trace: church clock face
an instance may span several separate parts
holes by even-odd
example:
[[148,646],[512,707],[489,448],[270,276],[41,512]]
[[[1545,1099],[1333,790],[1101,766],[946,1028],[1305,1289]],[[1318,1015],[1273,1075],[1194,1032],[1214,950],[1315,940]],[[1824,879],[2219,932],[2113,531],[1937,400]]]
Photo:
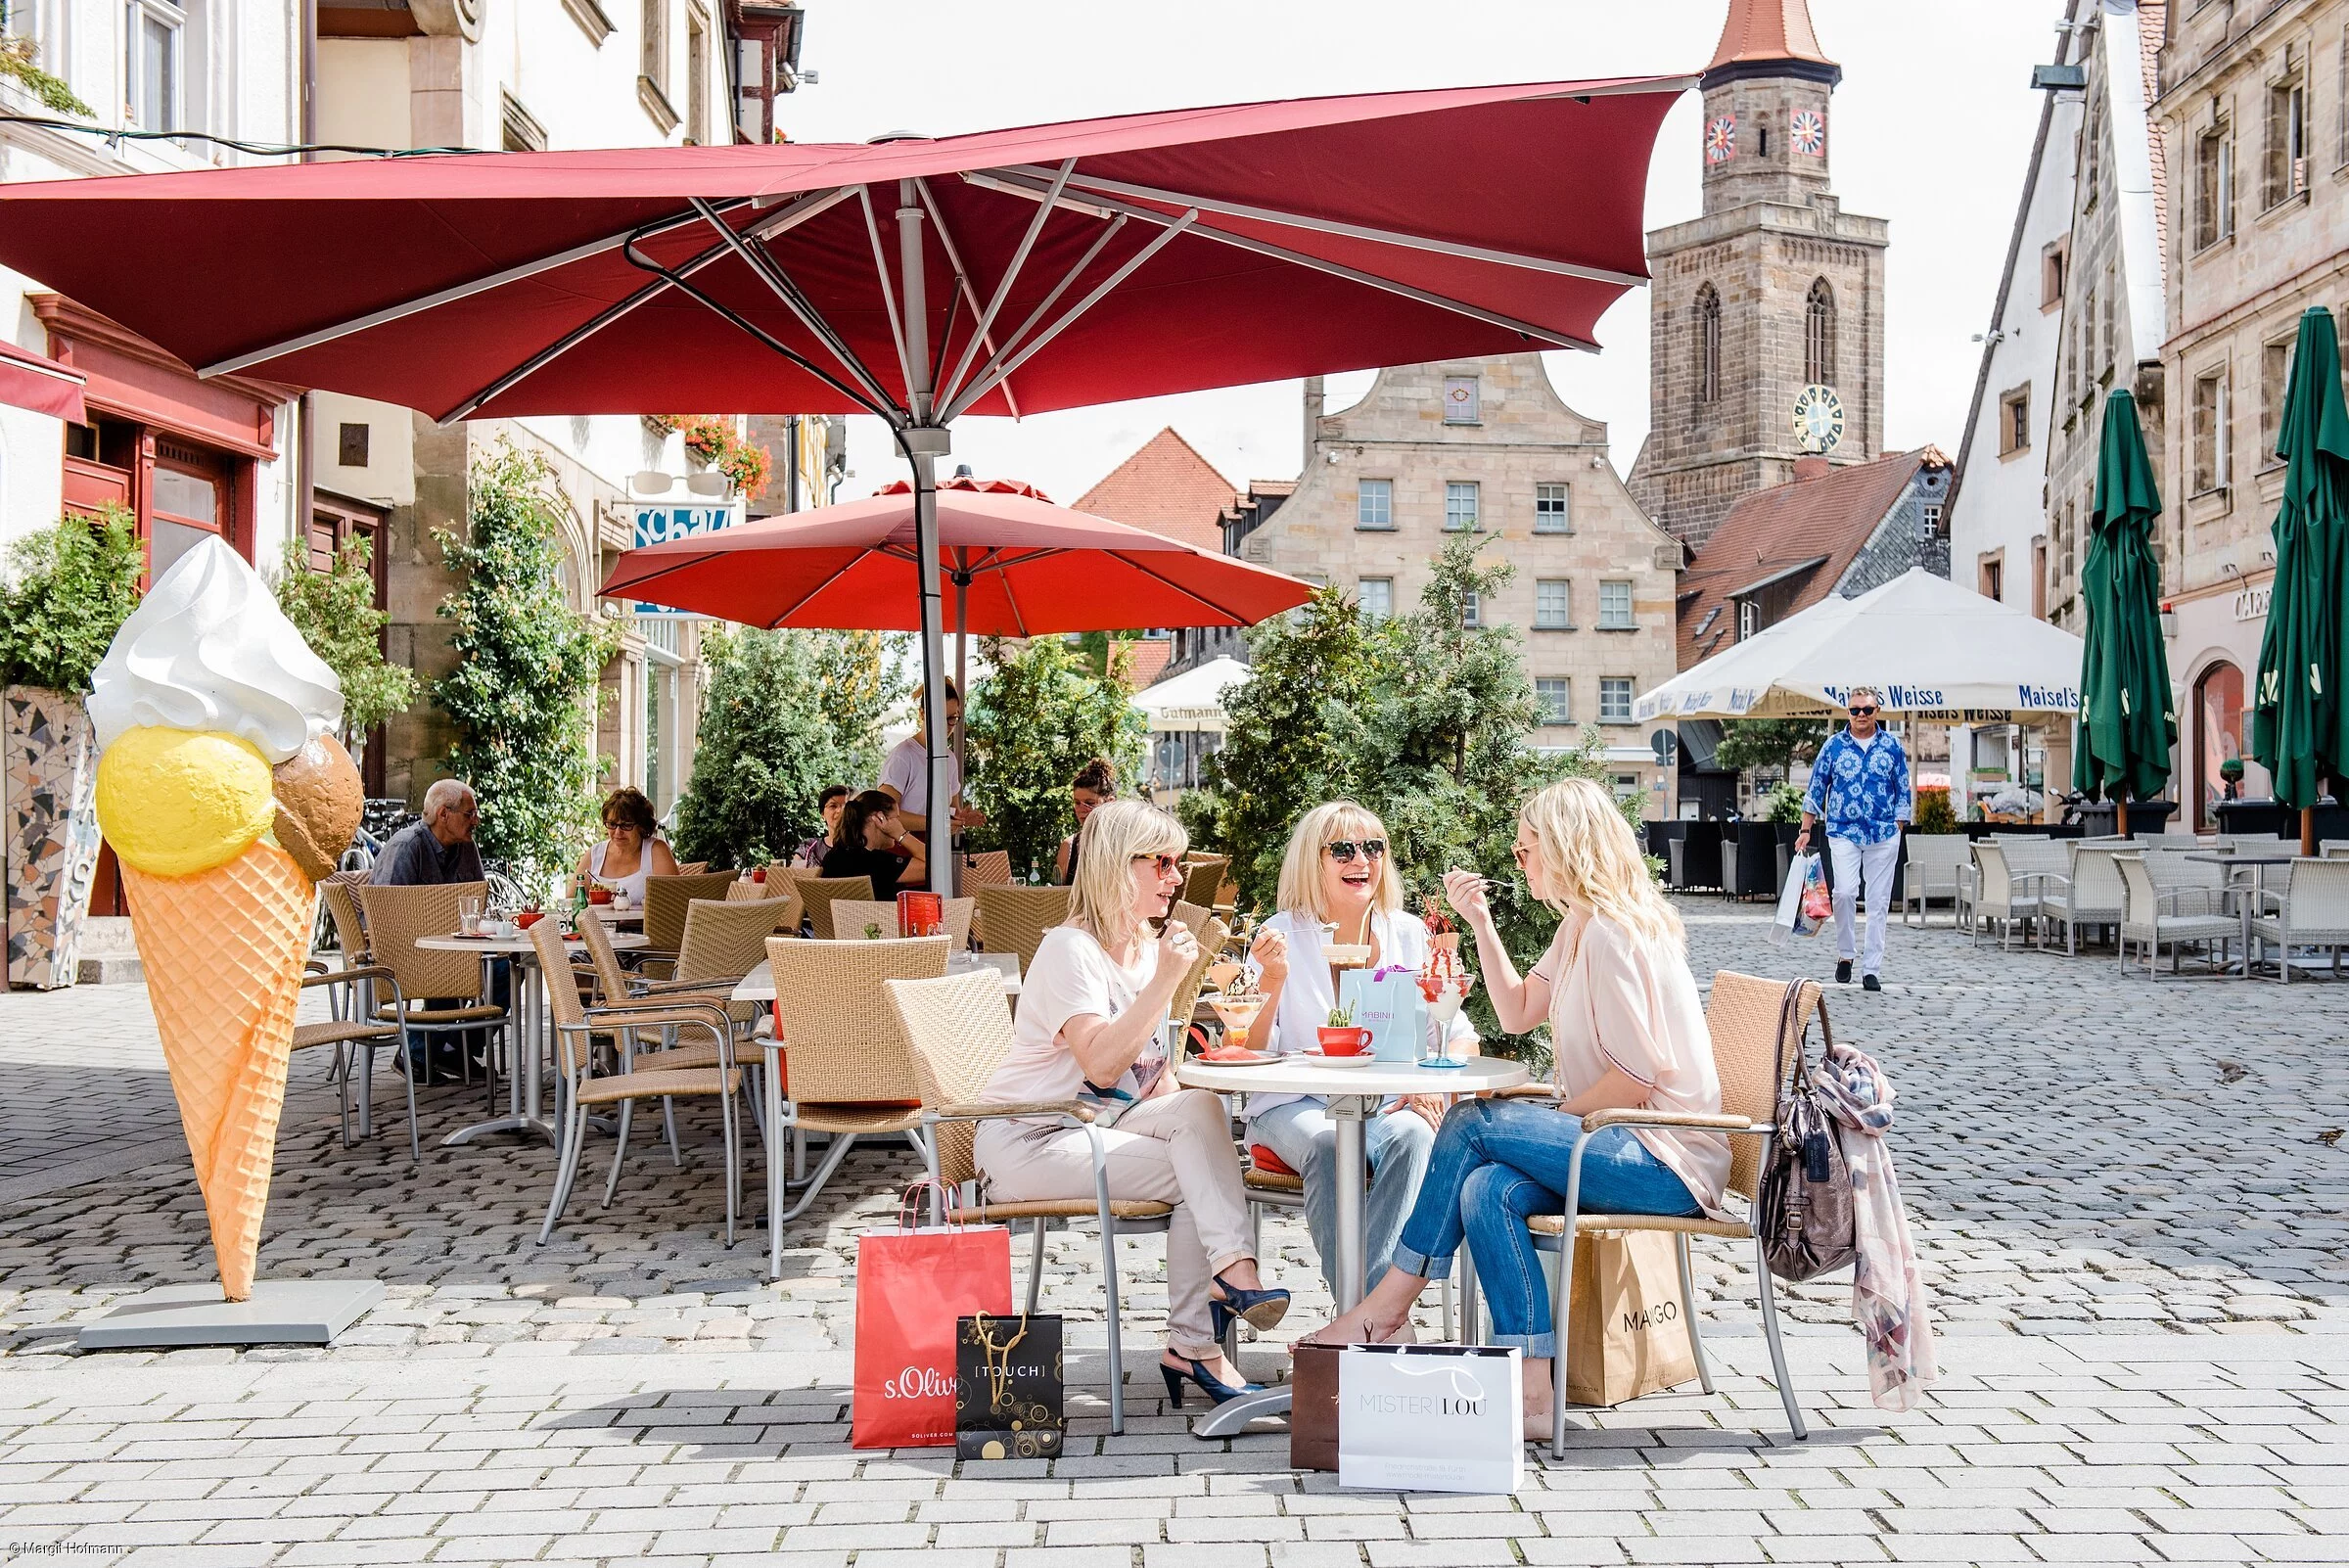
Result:
[[1792,425],[1799,447],[1806,453],[1822,455],[1831,452],[1839,445],[1845,427],[1845,413],[1839,397],[1831,387],[1815,384],[1802,388],[1793,404]]
[[1734,115],[1724,115],[1709,122],[1704,132],[1704,156],[1707,163],[1716,165],[1726,162],[1735,156],[1735,141],[1736,123]]

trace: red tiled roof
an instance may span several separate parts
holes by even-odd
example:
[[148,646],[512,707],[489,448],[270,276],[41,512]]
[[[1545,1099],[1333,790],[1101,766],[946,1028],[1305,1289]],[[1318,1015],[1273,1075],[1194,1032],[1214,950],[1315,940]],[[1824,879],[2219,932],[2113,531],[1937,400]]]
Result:
[[1170,427],[1161,431],[1076,501],[1076,510],[1163,534],[1219,554],[1222,552],[1221,512],[1238,498],[1238,491],[1193,447]]
[[1120,645],[1127,653],[1130,663],[1127,684],[1129,690],[1138,691],[1155,683],[1173,657],[1174,645],[1172,639],[1158,638],[1127,642]]
[[1684,669],[1726,647],[1733,630],[1731,596],[1739,590],[1817,561],[1799,585],[1789,614],[1824,600],[1919,469],[1931,460],[1947,467],[1947,460],[1930,447],[1833,470],[1823,477],[1778,484],[1742,497],[1724,518],[1681,576],[1678,604],[1679,668]]
[[1720,43],[1708,70],[1735,62],[1798,59],[1831,65],[1820,47],[1808,13],[1807,0],[1731,0]]

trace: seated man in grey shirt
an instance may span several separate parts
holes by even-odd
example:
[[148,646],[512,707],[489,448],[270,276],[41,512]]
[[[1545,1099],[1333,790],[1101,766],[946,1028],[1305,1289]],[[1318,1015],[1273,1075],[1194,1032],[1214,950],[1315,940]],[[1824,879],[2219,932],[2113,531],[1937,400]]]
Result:
[[375,860],[370,879],[373,885],[415,886],[484,880],[485,873],[479,851],[473,840],[480,816],[475,792],[461,780],[446,778],[435,782],[427,791],[420,819],[393,834]]

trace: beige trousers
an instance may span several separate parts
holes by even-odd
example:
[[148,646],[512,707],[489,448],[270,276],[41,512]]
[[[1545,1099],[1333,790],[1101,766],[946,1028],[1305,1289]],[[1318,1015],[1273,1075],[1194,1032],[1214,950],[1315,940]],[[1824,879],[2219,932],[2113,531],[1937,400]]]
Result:
[[[1256,1254],[1228,1115],[1218,1097],[1202,1090],[1181,1090],[1135,1105],[1103,1132],[1109,1192],[1116,1199],[1153,1200],[1174,1205],[1168,1235],[1169,1343],[1180,1355],[1201,1359],[1218,1353],[1209,1309],[1211,1276]],[[998,1121],[981,1124],[974,1150],[990,1198],[1006,1202],[1095,1198],[1090,1135],[1082,1128]]]

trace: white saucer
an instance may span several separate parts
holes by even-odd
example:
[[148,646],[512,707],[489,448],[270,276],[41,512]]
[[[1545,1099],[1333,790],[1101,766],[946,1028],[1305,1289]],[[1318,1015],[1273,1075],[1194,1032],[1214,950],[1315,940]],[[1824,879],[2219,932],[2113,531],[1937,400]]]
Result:
[[1365,1067],[1376,1063],[1377,1058],[1367,1051],[1352,1055],[1331,1055],[1316,1051],[1297,1052],[1297,1059],[1318,1066],[1338,1068],[1351,1068]]

